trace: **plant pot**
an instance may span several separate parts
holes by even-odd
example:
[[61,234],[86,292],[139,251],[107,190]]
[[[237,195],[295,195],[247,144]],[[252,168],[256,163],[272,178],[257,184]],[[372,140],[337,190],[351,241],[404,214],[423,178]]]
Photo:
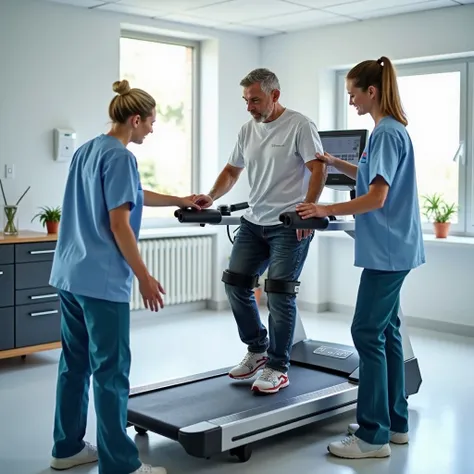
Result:
[[450,226],[450,222],[443,223],[441,222],[435,222],[434,225],[434,229],[436,238],[447,238],[447,237],[449,233]]
[[53,222],[47,221],[46,223],[47,233],[50,234],[57,234],[58,232],[58,230],[59,222]]

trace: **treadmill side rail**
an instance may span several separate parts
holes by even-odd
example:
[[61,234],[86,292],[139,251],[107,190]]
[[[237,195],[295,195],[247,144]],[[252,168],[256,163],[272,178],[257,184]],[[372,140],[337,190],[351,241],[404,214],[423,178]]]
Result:
[[222,428],[210,422],[205,421],[180,429],[178,435],[178,441],[189,455],[201,458],[206,458],[222,452]]
[[337,410],[344,411],[352,409],[357,400],[358,386],[345,381],[339,385],[326,388],[317,392],[299,397],[301,401],[292,401],[288,406],[284,406],[271,412],[243,418],[234,416],[226,417],[209,421],[218,425],[222,427],[222,450],[229,450],[240,445],[252,443],[270,436],[306,425],[329,416],[334,416]]
[[232,369],[232,366],[198,374],[175,379],[168,380],[164,382],[160,382],[149,384],[133,387],[130,389],[129,398],[143,394],[175,387],[181,385],[191,384],[192,383],[225,375]]
[[421,371],[420,370],[418,360],[417,358],[413,358],[405,362],[405,389],[407,397],[415,394],[419,391],[422,381]]
[[251,410],[198,423],[191,426],[180,428],[178,435],[178,440],[188,454],[198,457],[209,457],[239,446],[245,445],[269,436],[312,423],[318,420],[352,409],[357,399],[358,386],[347,382],[287,400],[283,400],[272,411]]

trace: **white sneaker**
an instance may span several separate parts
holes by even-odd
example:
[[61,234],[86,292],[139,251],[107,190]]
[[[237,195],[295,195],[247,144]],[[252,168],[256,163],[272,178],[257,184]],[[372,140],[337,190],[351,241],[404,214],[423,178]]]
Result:
[[[409,437],[408,433],[399,433],[391,431],[390,432],[390,442],[391,442],[395,444],[407,444],[409,441]],[[355,434],[358,429],[359,429],[359,425],[357,423],[353,423],[348,426],[348,432],[351,434]]]
[[335,456],[342,458],[351,459],[374,458],[380,458],[389,457],[391,454],[391,449],[389,444],[379,445],[372,445],[360,439],[353,435],[350,435],[341,441],[330,443],[328,447],[328,451]]
[[268,360],[267,352],[261,353],[254,353],[248,352],[240,364],[230,370],[229,377],[239,380],[243,380],[252,378],[261,368],[263,368]]
[[165,468],[161,467],[153,467],[149,465],[145,464],[142,464],[140,468],[132,473],[133,474],[167,474],[167,472]]
[[57,458],[53,457],[50,466],[52,469],[59,470],[64,470],[72,468],[81,465],[97,462],[98,458],[97,448],[89,443],[87,441],[82,451],[73,456],[65,458]]
[[287,374],[281,372],[268,367],[265,367],[262,373],[258,379],[253,383],[252,388],[253,391],[263,393],[275,393],[289,385],[289,379]]

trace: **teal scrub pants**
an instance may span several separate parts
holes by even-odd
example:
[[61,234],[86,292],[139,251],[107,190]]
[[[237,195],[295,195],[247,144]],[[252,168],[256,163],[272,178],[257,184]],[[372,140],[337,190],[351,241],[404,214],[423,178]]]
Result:
[[61,328],[62,352],[59,363],[55,412],[53,456],[59,458],[69,457],[83,450],[87,418],[89,397],[90,377],[93,376],[93,390],[97,423],[97,443],[99,462],[99,474],[130,474],[141,467],[136,445],[126,433],[128,399],[129,395],[129,375],[131,362],[130,345],[130,312],[128,303],[118,303],[75,295],[60,290],[60,299],[62,315]]
[[357,411],[357,422],[360,427],[354,435],[368,443],[377,445],[389,443],[390,431],[402,433],[408,432],[408,408],[405,391],[404,357],[398,312],[400,304],[400,291],[408,271],[390,272],[364,269],[362,272],[354,317],[351,329],[353,340],[360,357]]

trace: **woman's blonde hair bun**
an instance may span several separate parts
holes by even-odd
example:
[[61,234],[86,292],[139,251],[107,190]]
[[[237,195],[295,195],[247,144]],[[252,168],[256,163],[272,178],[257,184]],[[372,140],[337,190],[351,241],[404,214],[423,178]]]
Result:
[[115,81],[113,85],[113,91],[120,95],[124,95],[130,92],[131,89],[128,80],[123,80],[119,81]]

